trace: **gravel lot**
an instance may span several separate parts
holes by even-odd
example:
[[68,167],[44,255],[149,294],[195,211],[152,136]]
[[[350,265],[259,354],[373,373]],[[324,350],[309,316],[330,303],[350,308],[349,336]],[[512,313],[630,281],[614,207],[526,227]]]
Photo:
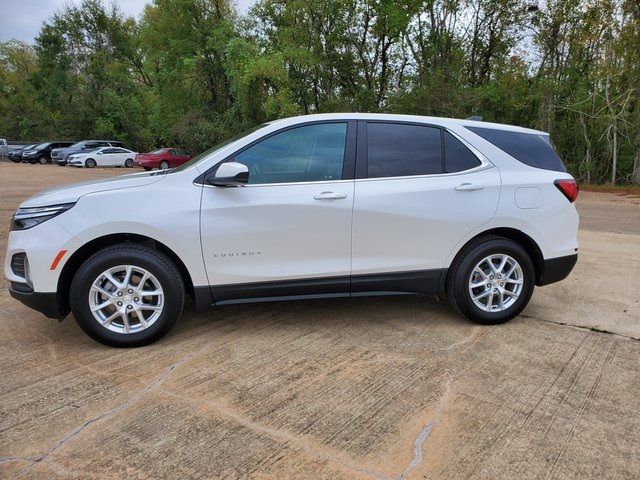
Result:
[[[175,329],[158,344],[134,350],[110,349],[88,339],[69,316],[62,324],[45,318],[9,298],[5,279],[0,285],[0,478],[337,478],[415,479],[490,478],[637,478],[640,474],[640,214],[640,198],[583,192],[577,204],[581,214],[580,259],[572,275],[565,282],[538,289],[523,315],[504,326],[484,327],[469,323],[445,305],[423,297],[406,297],[293,302],[219,307],[198,315],[189,308]],[[121,170],[92,170],[0,163],[0,232],[0,251],[4,257],[10,215],[22,199],[48,186],[125,173]]]

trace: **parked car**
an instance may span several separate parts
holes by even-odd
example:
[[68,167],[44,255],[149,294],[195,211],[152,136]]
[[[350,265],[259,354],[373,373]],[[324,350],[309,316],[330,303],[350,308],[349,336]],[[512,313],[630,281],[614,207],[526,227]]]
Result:
[[0,158],[6,158],[8,154],[8,145],[6,140],[4,139],[0,139]]
[[8,152],[8,158],[12,161],[16,163],[18,163],[22,162],[22,155],[23,151],[28,150],[35,148],[38,144],[30,144],[32,145],[28,145],[21,147],[20,147],[13,149]]
[[125,148],[122,142],[107,140],[84,140],[79,142],[78,142],[69,147],[60,149],[53,149],[51,152],[52,161],[56,162],[58,165],[63,166],[67,164],[67,160],[69,155],[91,151],[103,147],[112,147]]
[[140,346],[164,336],[181,314],[186,292],[194,297],[196,308],[255,301],[393,294],[436,294],[448,299],[465,317],[482,324],[500,324],[518,315],[527,304],[536,285],[546,285],[564,279],[576,264],[578,216],[574,203],[579,189],[553,148],[546,133],[530,129],[475,121],[380,114],[327,114],[276,120],[217,146],[177,169],[137,174],[48,190],[23,202],[13,217],[5,264],[11,295],[48,316],[61,319],[71,310],[80,327],[95,340],[114,346]]
[[38,163],[43,164],[51,163],[51,150],[57,148],[66,148],[74,144],[72,142],[59,141],[55,142],[48,142],[37,145],[33,148],[22,150],[22,161],[34,164]]
[[73,154],[68,156],[68,165],[71,166],[92,168],[97,166],[102,167],[123,167],[131,168],[134,164],[134,159],[136,152],[123,148],[107,147],[103,147],[92,151]]
[[147,171],[154,168],[165,169],[178,167],[193,158],[184,149],[178,148],[161,148],[150,152],[137,154],[134,160],[134,165],[143,167]]

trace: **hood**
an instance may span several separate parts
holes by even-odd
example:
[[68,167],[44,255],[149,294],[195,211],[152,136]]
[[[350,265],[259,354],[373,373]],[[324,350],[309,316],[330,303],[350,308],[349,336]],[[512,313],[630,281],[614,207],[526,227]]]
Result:
[[156,172],[143,172],[116,177],[72,184],[45,190],[29,198],[20,205],[20,207],[34,207],[52,205],[75,202],[84,195],[111,190],[140,187],[155,183],[165,178],[165,175],[157,175]]

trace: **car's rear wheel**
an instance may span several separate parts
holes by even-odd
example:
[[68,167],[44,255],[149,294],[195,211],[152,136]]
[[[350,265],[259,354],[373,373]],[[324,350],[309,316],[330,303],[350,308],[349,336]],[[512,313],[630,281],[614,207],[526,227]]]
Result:
[[119,244],[99,251],[87,260],[76,273],[71,286],[70,303],[75,318],[82,330],[94,339],[104,344],[117,347],[132,347],[145,345],[156,341],[168,332],[175,323],[183,310],[185,291],[183,281],[175,265],[164,254],[146,246],[135,244]]
[[90,158],[85,161],[85,166],[88,168],[94,168],[96,165],[96,161],[93,159]]
[[472,321],[483,324],[496,324],[503,323],[517,316],[526,306],[532,294],[535,283],[535,268],[529,255],[521,245],[514,241],[502,237],[489,236],[478,239],[464,249],[453,262],[448,278],[447,291],[451,303],[464,315]]
[[124,164],[125,166],[125,167],[129,168],[133,167],[134,164],[133,159],[126,159]]
[[42,165],[46,165],[48,162],[47,158],[43,156],[39,158],[39,163]]
[[159,167],[161,170],[165,170],[169,168],[169,162],[165,160],[164,160],[160,162]]

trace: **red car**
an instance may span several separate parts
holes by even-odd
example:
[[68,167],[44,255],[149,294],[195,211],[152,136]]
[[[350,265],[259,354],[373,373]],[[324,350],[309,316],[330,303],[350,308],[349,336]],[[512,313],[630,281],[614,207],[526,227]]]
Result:
[[135,154],[134,165],[143,167],[146,170],[150,170],[154,168],[165,169],[177,167],[189,161],[192,157],[184,149],[178,148],[163,148],[147,153]]

